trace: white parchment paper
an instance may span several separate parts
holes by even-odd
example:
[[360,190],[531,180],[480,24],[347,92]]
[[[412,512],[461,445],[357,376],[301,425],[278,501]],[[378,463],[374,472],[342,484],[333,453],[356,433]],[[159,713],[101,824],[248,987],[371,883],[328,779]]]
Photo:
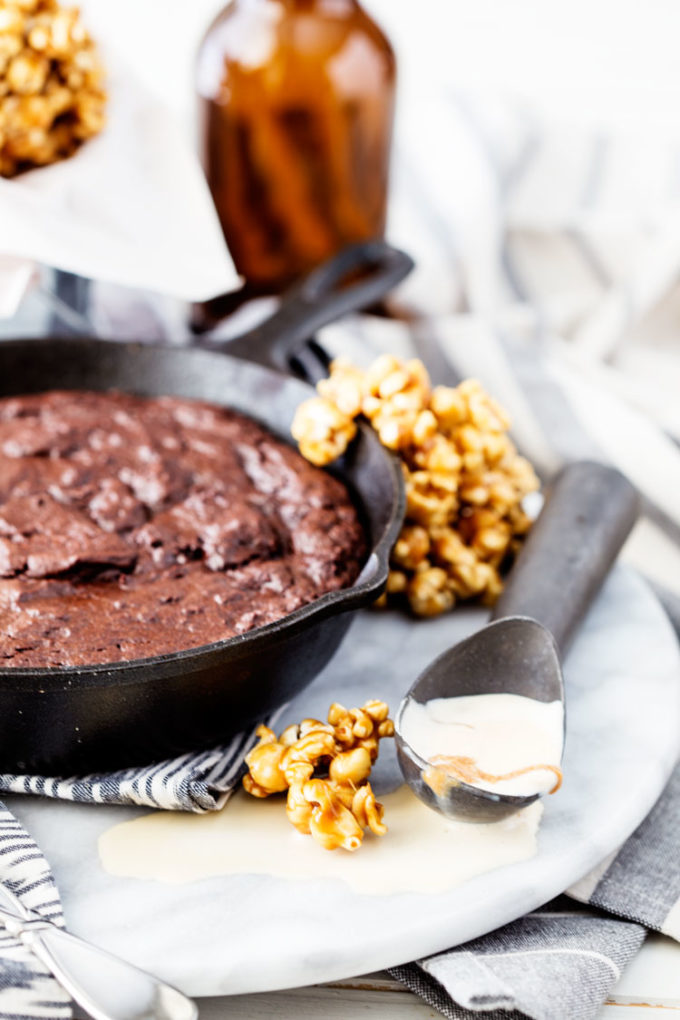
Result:
[[184,300],[203,300],[234,288],[240,282],[225,245],[202,170],[186,136],[169,110],[110,54],[105,54],[109,93],[108,124],[102,134],[86,143],[71,159],[8,179],[0,179],[0,316],[12,316],[30,282],[32,263],[41,263],[91,278],[168,294]]

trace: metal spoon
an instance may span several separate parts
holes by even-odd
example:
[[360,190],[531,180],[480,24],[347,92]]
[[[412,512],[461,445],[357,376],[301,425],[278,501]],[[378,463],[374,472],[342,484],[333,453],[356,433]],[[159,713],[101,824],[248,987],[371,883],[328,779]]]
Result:
[[433,698],[494,693],[513,693],[548,702],[565,699],[560,656],[564,654],[577,627],[604,580],[639,513],[639,496],[630,482],[616,469],[589,460],[568,465],[556,478],[487,626],[439,656],[417,679],[400,704],[395,721],[398,760],[405,779],[423,803],[449,817],[472,822],[497,822],[534,802],[540,794],[520,796],[497,793],[440,774],[437,794],[422,776],[432,766],[416,753],[402,735],[402,718],[411,700],[422,704]]

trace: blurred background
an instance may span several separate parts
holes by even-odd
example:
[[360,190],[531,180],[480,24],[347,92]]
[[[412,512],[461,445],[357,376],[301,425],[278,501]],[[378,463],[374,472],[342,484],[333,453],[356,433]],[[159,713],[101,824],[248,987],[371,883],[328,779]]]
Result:
[[[432,82],[487,94],[497,92],[526,99],[532,106],[551,115],[595,125],[602,120],[626,126],[659,126],[677,134],[677,103],[680,87],[677,47],[680,12],[674,0],[648,0],[643,4],[630,0],[573,0],[568,4],[539,0],[365,0],[363,6],[387,32],[397,52],[403,93],[425,94]],[[204,30],[224,4],[214,0],[164,0],[162,5],[155,0],[83,0],[80,5],[95,35],[118,46],[150,88],[190,118],[194,56]]]

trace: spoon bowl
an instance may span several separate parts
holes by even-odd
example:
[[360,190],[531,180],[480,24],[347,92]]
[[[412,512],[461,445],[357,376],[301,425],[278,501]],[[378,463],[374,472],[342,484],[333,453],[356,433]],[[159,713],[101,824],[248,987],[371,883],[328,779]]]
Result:
[[568,465],[555,480],[488,625],[439,656],[416,680],[400,704],[394,723],[398,761],[406,782],[426,805],[448,817],[471,822],[497,822],[535,802],[541,794],[511,795],[480,788],[448,774],[444,768],[422,758],[403,736],[403,717],[412,701],[423,705],[432,699],[503,693],[519,695],[544,702],[562,702],[566,733],[565,698],[561,660],[581,620],[608,573],[640,510],[638,495],[631,483],[615,468],[585,460]]
[[[419,755],[403,736],[403,716],[412,701],[423,703],[435,698],[504,693],[516,694],[545,702],[560,701],[564,708],[564,688],[559,653],[553,635],[538,622],[529,618],[516,616],[497,620],[440,655],[417,679],[400,704],[395,721],[395,739],[399,764],[405,779],[423,802],[447,816],[472,822],[491,822],[503,819],[537,800],[540,793],[526,796],[504,794],[480,788],[448,776],[443,768],[436,769],[442,776],[435,789],[424,777],[433,766]],[[502,673],[498,669],[498,662],[503,662]]]

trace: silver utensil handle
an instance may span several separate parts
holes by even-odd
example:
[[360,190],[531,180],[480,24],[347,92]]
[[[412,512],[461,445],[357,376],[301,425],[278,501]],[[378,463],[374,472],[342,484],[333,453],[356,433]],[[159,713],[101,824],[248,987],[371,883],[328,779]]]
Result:
[[0,922],[34,952],[76,1002],[96,1020],[196,1020],[198,1012],[194,1003],[179,991],[123,960],[57,927],[34,913],[27,917],[20,917],[0,908]]

